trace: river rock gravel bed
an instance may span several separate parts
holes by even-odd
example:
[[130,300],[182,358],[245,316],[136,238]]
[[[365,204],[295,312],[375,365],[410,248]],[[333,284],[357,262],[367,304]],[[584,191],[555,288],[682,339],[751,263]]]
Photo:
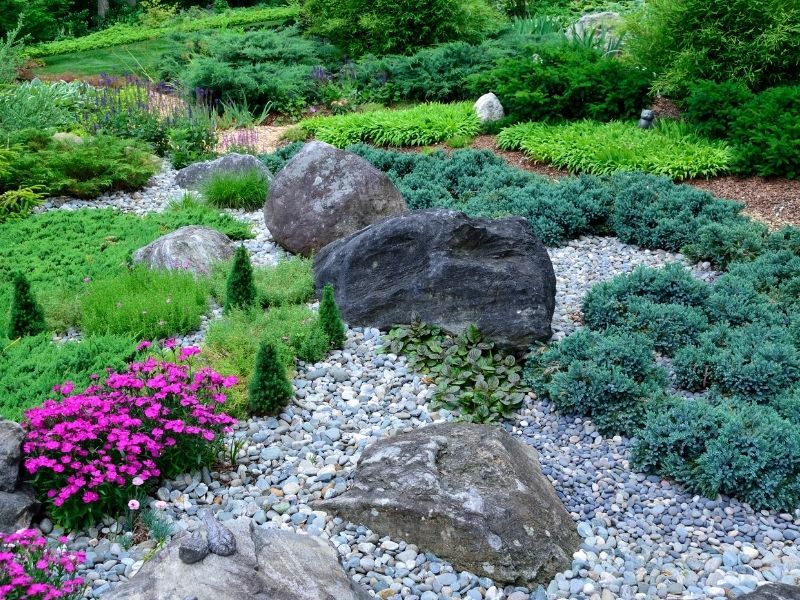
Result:
[[[380,353],[382,334],[378,330],[351,328],[345,348],[314,365],[300,364],[294,381],[296,400],[279,417],[251,419],[238,425],[227,442],[236,464],[220,464],[160,485],[149,503],[163,502],[176,530],[199,528],[198,509],[209,506],[221,522],[244,515],[264,526],[290,528],[327,538],[335,545],[346,570],[379,598],[395,600],[481,599],[536,600],[567,598],[591,600],[738,597],[766,580],[797,584],[800,577],[800,555],[795,544],[800,535],[800,514],[760,513],[731,498],[708,499],[690,494],[677,484],[633,471],[629,462],[629,439],[601,437],[589,420],[561,415],[530,394],[521,412],[503,426],[539,452],[541,465],[573,518],[583,542],[570,569],[536,590],[507,587],[459,570],[406,540],[392,539],[314,509],[311,502],[343,492],[364,447],[384,436],[452,418],[448,412],[429,409],[434,387],[401,357]],[[559,340],[581,326],[580,301],[592,285],[641,265],[658,266],[676,260],[688,265],[681,255],[629,246],[614,238],[584,237],[549,251],[557,277],[557,307],[553,322],[554,338]],[[86,598],[98,597],[135,573],[154,547],[152,540],[125,549],[115,537],[121,526],[110,520],[98,528],[70,536],[69,547],[88,550],[88,561],[81,574],[91,582]],[[100,200],[100,204],[138,213],[162,209],[183,191],[174,184],[174,172],[167,169],[154,178],[154,184],[138,194],[116,194]],[[272,265],[286,254],[272,242],[260,212],[232,213],[254,224],[255,239],[245,242],[255,264]],[[717,274],[706,264],[691,267],[695,276],[711,282]],[[39,526],[53,537],[63,533],[46,519]],[[203,330],[182,339],[184,343],[202,343]],[[80,206],[72,201],[44,208],[74,209]],[[216,306],[205,323],[221,314]]]

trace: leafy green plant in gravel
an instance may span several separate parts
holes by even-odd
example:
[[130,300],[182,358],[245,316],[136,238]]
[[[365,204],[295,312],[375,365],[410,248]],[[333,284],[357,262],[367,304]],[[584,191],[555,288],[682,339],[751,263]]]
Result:
[[253,210],[263,207],[268,193],[269,181],[260,171],[254,169],[240,173],[218,173],[209,178],[204,184],[201,191],[206,202],[217,208],[227,208]]
[[[306,303],[314,297],[314,283],[311,260],[300,257],[292,257],[280,261],[275,266],[267,267],[254,267],[253,276],[256,292],[257,304],[263,308]],[[232,262],[214,264],[211,277],[212,295],[222,305],[226,305],[226,282],[232,267]]]
[[733,157],[730,149],[725,143],[702,139],[682,124],[662,121],[655,127],[647,130],[641,129],[633,122],[620,122],[598,123],[589,120],[563,124],[527,123],[502,131],[496,141],[501,149],[520,149],[535,161],[548,163],[555,167],[567,169],[571,172],[581,172],[600,175],[624,171],[641,171],[680,180],[696,177],[708,177],[726,173],[730,170]]
[[49,333],[12,341],[0,338],[0,418],[20,421],[25,410],[40,404],[50,396],[54,385],[58,385],[68,380],[73,382],[78,389],[90,385],[92,374],[102,375],[107,367],[120,371],[135,354],[135,342],[131,337],[111,335],[97,336],[85,336],[81,341],[58,344],[52,342]]
[[560,411],[592,418],[600,431],[605,435],[632,434],[643,424],[647,406],[661,395],[666,384],[666,371],[655,365],[652,342],[643,335],[621,331],[603,334],[583,329],[548,348],[541,348],[530,356],[525,369],[525,379],[541,398],[552,401]]
[[514,356],[494,349],[493,343],[483,341],[481,334],[475,326],[469,326],[462,334],[455,336],[444,335],[440,329],[415,321],[409,328],[394,328],[389,334],[389,345],[384,349],[394,353],[405,355],[412,366],[430,375],[436,384],[432,406],[458,412],[461,419],[477,422],[490,422],[511,417],[521,406],[525,396],[521,383],[521,367],[517,366]]
[[346,329],[342,319],[341,314],[334,297],[334,290],[332,285],[329,283],[323,287],[321,301],[320,299],[319,314],[320,326],[330,341],[333,348],[342,349],[346,341]]
[[279,413],[281,409],[285,407],[291,399],[293,394],[292,386],[286,375],[286,369],[281,363],[273,346],[268,342],[263,342],[259,347],[256,357],[255,368],[250,378],[248,389],[248,404],[250,413],[260,415],[274,415]]
[[43,193],[92,199],[106,192],[118,190],[132,190],[143,187],[158,168],[158,162],[147,147],[140,142],[108,136],[86,137],[80,143],[54,140],[51,131],[25,130],[14,135],[11,141],[21,144],[23,151],[15,155],[9,165],[9,173],[0,179],[0,191],[22,187],[40,186]]
[[334,116],[318,117],[302,120],[299,126],[316,138],[341,148],[360,142],[368,142],[382,146],[421,146],[442,142],[456,136],[475,136],[480,130],[480,124],[471,103],[443,104],[430,103],[403,110],[383,110]]
[[43,312],[31,289],[30,284],[25,276],[21,272],[13,275],[13,293],[11,303],[8,331],[8,336],[13,339],[28,336],[35,336],[47,330]]
[[37,292],[48,322],[53,329],[61,331],[78,324],[80,299],[89,283],[95,279],[112,278],[124,272],[132,252],[170,231],[186,225],[204,225],[218,229],[236,240],[251,236],[248,226],[216,211],[190,203],[181,203],[161,213],[151,214],[144,218],[110,209],[96,210],[54,211],[4,223],[0,229],[0,337],[7,334],[7,317],[11,299],[11,274],[16,271],[24,272]]
[[212,322],[206,337],[206,346],[202,356],[216,369],[236,375],[240,382],[230,390],[226,411],[235,416],[242,417],[247,416],[247,392],[249,380],[252,375],[258,349],[262,341],[274,346],[281,364],[289,374],[293,373],[296,358],[308,363],[319,362],[330,350],[330,342],[320,326],[318,315],[305,306],[281,306],[264,311],[257,309],[246,311],[232,311],[220,320]]
[[20,219],[26,217],[34,208],[40,204],[44,197],[40,191],[40,186],[35,186],[31,187],[25,187],[15,190],[8,190],[0,194],[0,223],[14,219]]
[[80,305],[80,323],[82,332],[90,334],[129,334],[140,340],[161,339],[177,334],[187,334],[199,328],[202,315],[208,311],[208,284],[187,271],[161,271],[139,266],[129,271],[89,283]]

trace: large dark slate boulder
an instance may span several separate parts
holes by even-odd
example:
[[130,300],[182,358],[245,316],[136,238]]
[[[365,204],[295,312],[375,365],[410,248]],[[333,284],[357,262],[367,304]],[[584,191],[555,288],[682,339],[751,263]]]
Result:
[[175,178],[177,185],[185,189],[198,190],[213,176],[217,174],[241,174],[255,170],[262,174],[267,181],[272,181],[272,174],[263,162],[251,155],[235,153],[230,153],[215,159],[201,162],[190,165],[178,171]]
[[152,268],[172,270],[178,269],[187,270],[202,274],[209,274],[212,266],[215,262],[228,260],[233,256],[235,243],[224,234],[212,228],[193,226],[187,226],[180,228],[157,239],[132,253],[134,262],[140,262]]
[[376,533],[402,539],[453,563],[455,567],[501,582],[529,587],[549,583],[556,573],[569,568],[572,556],[580,544],[575,525],[558,498],[550,482],[541,472],[535,449],[513,438],[499,426],[444,422],[378,441],[365,450],[356,468],[352,488],[337,497],[314,503],[315,507],[332,512],[354,523],[366,525]]
[[25,433],[22,427],[18,423],[8,420],[0,419],[0,492],[11,492],[15,491],[19,477],[22,454],[22,444],[25,437]]
[[0,491],[0,532],[12,532],[29,527],[40,506],[36,499],[32,488],[29,485],[25,484],[20,486],[13,492]]
[[189,534],[184,533],[177,536],[162,550],[143,565],[136,575],[107,594],[108,600],[158,600],[195,598],[205,600],[369,600],[368,592],[351,580],[339,563],[336,551],[328,542],[318,537],[259,527],[249,519],[242,518],[227,524],[235,539],[237,551],[229,557],[211,553],[199,561],[187,564],[179,558],[181,544]]
[[769,583],[758,587],[755,591],[739,597],[740,600],[800,600],[800,587],[785,584],[775,583]]
[[414,312],[424,321],[451,333],[460,333],[470,324],[476,324],[484,337],[502,348],[524,350],[534,341],[550,338],[556,285],[553,268],[545,247],[532,233],[527,221],[518,216],[495,220],[470,218],[460,212],[432,209],[386,219],[325,247],[314,258],[314,273],[318,291],[327,283],[333,283],[336,300],[346,321],[351,325],[388,329],[394,325],[411,323]]
[[290,252],[307,256],[333,241],[351,234],[382,218],[407,211],[406,201],[387,176],[358,155],[343,151],[323,142],[314,141],[306,144],[296,156],[292,158],[276,176],[271,185],[264,211],[266,225],[276,242]]

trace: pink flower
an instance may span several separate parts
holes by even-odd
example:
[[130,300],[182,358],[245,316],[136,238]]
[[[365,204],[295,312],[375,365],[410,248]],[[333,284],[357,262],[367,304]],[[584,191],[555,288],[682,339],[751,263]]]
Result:
[[134,511],[139,509],[140,507],[140,503],[135,499],[130,499],[127,505],[130,510]]
[[136,347],[136,351],[140,351],[144,350],[148,348],[152,345],[150,341],[141,341]]
[[163,347],[166,349],[172,349],[176,347],[177,345],[177,340],[174,338],[169,338],[163,342]]
[[132,479],[132,484],[137,487],[142,485],[144,484],[144,480],[140,477],[137,476]]
[[159,501],[155,501],[154,505],[156,509],[160,510],[164,510],[167,508],[167,504],[165,501],[157,500]]

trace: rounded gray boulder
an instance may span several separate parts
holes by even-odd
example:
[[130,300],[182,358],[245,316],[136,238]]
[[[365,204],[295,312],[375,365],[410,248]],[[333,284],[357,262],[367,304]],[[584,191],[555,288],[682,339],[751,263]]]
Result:
[[229,259],[233,256],[235,243],[224,234],[214,229],[195,226],[185,226],[159,238],[133,253],[133,260],[153,268],[172,270],[182,269],[202,274],[209,274],[213,263]]
[[341,150],[322,142],[315,141],[307,144],[285,165],[272,182],[264,209],[265,223],[276,242],[292,253],[308,256],[334,241],[351,234],[385,217],[403,213],[408,210],[404,198],[386,175],[360,156]]
[[204,183],[214,175],[219,174],[241,174],[255,170],[262,174],[268,181],[272,181],[272,175],[267,166],[254,156],[246,154],[230,153],[216,159],[192,164],[178,171],[175,176],[177,185],[185,189],[196,190],[200,189]]

